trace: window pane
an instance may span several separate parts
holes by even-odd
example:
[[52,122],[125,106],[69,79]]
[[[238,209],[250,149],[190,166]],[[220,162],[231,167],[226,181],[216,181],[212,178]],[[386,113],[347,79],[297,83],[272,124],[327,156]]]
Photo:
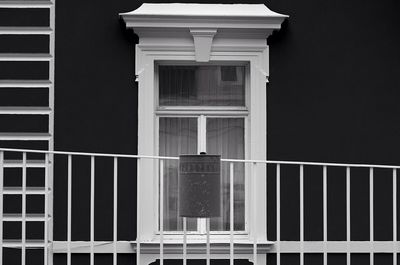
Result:
[[[244,118],[207,118],[207,154],[220,154],[222,158],[231,159],[244,159]],[[234,163],[234,230],[245,230],[245,190],[244,167],[244,163]],[[230,187],[229,164],[230,163],[224,162],[221,165],[222,172],[221,185],[221,217],[213,218],[211,220],[211,230],[218,231],[226,231],[230,229],[229,225],[230,217]]]
[[[171,118],[159,117],[159,154],[162,156],[177,156],[181,154],[197,154],[197,118]],[[179,203],[178,198],[178,160],[164,160],[164,231],[183,231],[182,218],[178,216]],[[197,224],[195,219],[188,218],[188,230],[197,230]]]
[[159,66],[159,106],[245,106],[245,66]]

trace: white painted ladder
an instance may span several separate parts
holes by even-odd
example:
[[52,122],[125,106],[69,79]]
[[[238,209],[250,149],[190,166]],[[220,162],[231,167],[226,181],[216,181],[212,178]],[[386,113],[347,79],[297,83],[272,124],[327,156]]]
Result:
[[[0,265],[3,265],[3,247],[21,249],[21,264],[25,265],[27,261],[27,248],[36,248],[43,249],[44,257],[44,264],[52,264],[52,253],[49,253],[49,244],[52,240],[52,200],[52,154],[45,154],[39,159],[32,159],[26,153],[16,159],[9,158],[2,153],[0,168],[18,168],[22,170],[22,185],[18,187],[3,187],[3,169],[0,173],[0,249]],[[55,46],[55,0],[23,1],[0,1],[0,9],[22,9],[31,10],[40,8],[49,10],[48,27],[24,27],[14,26],[0,27],[0,35],[35,35],[48,36],[49,43],[48,48],[48,53],[0,53],[0,62],[48,62],[48,80],[28,80],[24,79],[10,80],[0,79],[0,90],[5,89],[13,91],[9,94],[13,98],[20,96],[17,91],[22,89],[26,90],[40,88],[47,89],[48,105],[44,106],[0,106],[0,116],[8,115],[17,118],[23,116],[34,117],[39,115],[47,117],[48,123],[48,130],[44,132],[0,132],[0,139],[1,147],[8,147],[12,144],[22,145],[31,144],[39,141],[43,142],[46,149],[50,151],[54,150],[53,134],[54,130],[54,68]],[[44,195],[45,209],[44,214],[27,214],[27,195]],[[27,168],[43,168],[45,173],[45,184],[41,187],[33,187],[27,186]],[[22,229],[21,240],[3,240],[3,225],[7,222],[21,222]],[[3,213],[3,202],[4,196],[21,196],[21,214],[11,214]],[[28,240],[26,236],[26,222],[41,222],[45,225],[43,240]]]

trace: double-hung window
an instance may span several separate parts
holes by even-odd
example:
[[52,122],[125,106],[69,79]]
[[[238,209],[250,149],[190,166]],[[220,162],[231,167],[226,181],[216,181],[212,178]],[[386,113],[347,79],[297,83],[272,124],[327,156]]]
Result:
[[[245,159],[247,151],[248,97],[248,87],[249,65],[244,62],[216,62],[203,64],[195,63],[179,63],[157,62],[155,66],[155,72],[157,89],[156,112],[156,123],[158,127],[158,155],[163,156],[177,156],[181,154],[196,154],[203,152],[210,154],[218,154],[227,159]],[[163,175],[158,177],[163,178],[163,204],[163,225],[166,233],[179,233],[183,228],[183,218],[179,217],[178,182],[178,161],[170,160],[164,162]],[[236,163],[234,167],[235,176],[233,185],[234,189],[234,230],[238,233],[245,233],[247,229],[246,202],[246,189],[245,168],[244,164]],[[230,186],[229,163],[223,161],[222,165],[220,217],[210,218],[210,230],[216,234],[223,234],[230,230]],[[190,233],[197,234],[205,233],[205,221],[201,219],[188,218],[187,228]]]

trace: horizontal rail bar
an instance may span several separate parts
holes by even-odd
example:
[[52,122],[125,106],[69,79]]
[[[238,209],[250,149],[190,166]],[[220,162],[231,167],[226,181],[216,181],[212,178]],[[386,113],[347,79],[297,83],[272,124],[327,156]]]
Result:
[[40,141],[46,141],[51,139],[51,135],[48,133],[23,133],[17,132],[19,133],[13,132],[9,132],[5,133],[0,133],[0,141],[29,141],[33,140]]
[[0,27],[0,35],[48,35],[52,33],[52,29],[48,27]]
[[[3,163],[4,168],[22,168],[23,166],[22,160],[4,160],[4,165]],[[29,168],[43,168],[46,166],[44,161],[42,160],[27,160],[26,163],[26,167]]]
[[[318,166],[346,167],[378,168],[400,169],[400,166],[396,165],[360,164],[333,163],[315,162],[291,161],[264,160],[253,160],[231,159],[221,159],[222,162],[245,163],[255,163],[274,164],[295,165]],[[174,160],[179,160],[179,157],[156,156],[144,155],[117,154],[109,153],[101,153],[79,152],[56,151],[25,149],[0,148],[1,151],[10,152],[18,152],[37,153],[41,153],[58,154],[80,156],[95,156],[110,157],[133,158],[155,159]]]
[[[368,241],[352,241],[348,242],[344,241],[330,241],[326,242],[320,241],[280,241],[280,253],[300,253],[302,250],[305,253],[322,253],[326,250],[327,253],[360,253],[400,253],[400,242],[396,241],[376,241],[372,242]],[[270,253],[276,253],[276,249],[274,246]]]
[[21,214],[3,214],[3,221],[8,221],[12,222],[17,221],[21,221],[23,220],[35,222],[41,221],[45,221],[46,219],[44,214],[31,214],[27,213],[25,216],[25,217]]
[[41,87],[49,88],[52,84],[53,83],[48,80],[10,80],[2,79],[4,80],[0,80],[0,88],[43,88]]
[[[113,253],[114,249],[114,241],[94,241],[94,253]],[[91,244],[90,241],[71,241],[71,253],[90,253],[90,248]],[[136,241],[117,241],[117,253],[136,253]],[[142,241],[140,248],[141,254],[160,254],[160,243],[143,243]],[[183,258],[183,243],[173,244],[165,242],[164,247],[164,254],[178,254]],[[187,254],[206,254],[206,242],[191,244],[187,243]],[[230,249],[229,243],[217,244],[211,243],[211,254],[224,254],[229,255]],[[235,254],[249,254],[249,257],[253,255],[253,242],[246,244],[239,244],[235,243]],[[53,241],[53,253],[67,253],[67,241]],[[264,254],[271,250],[272,246],[272,242],[268,244],[258,244],[258,253]]]
[[50,114],[51,112],[51,108],[47,107],[27,107],[23,106],[25,107],[0,107],[0,114],[7,115],[13,114],[28,115],[43,115]]
[[[351,241],[349,245],[344,241],[330,241],[326,242],[320,241],[281,241],[279,246],[280,248],[280,253],[299,253],[302,245],[305,253],[323,253],[325,248],[328,253],[346,253],[348,246],[350,253],[368,253],[372,252],[379,253],[394,253],[400,253],[400,241],[375,241],[371,243],[370,241]],[[114,241],[94,241],[94,253],[113,253],[114,249]],[[71,241],[71,253],[90,253],[90,241]],[[118,253],[136,253],[136,241],[117,241],[117,249]],[[141,243],[141,253],[152,254],[159,254],[160,248],[159,243]],[[246,244],[235,244],[235,254],[248,254],[252,257],[253,251],[253,242]],[[182,243],[178,244],[170,244],[166,243],[164,246],[164,254],[178,254],[182,255],[183,248]],[[206,251],[205,244],[187,244],[187,254],[205,254]],[[212,244],[211,254],[221,253],[229,255],[230,246],[228,242],[224,244]],[[275,244],[257,244],[257,250],[259,254],[272,253],[278,252]],[[67,253],[67,241],[53,241],[53,249],[54,253]]]
[[[0,53],[0,61],[50,61],[52,58],[53,57],[49,54],[37,53]],[[0,2],[1,4],[1,0]]]
[[[36,195],[45,194],[46,189],[43,187],[26,187],[26,191],[25,189],[26,194],[31,195]],[[4,187],[3,190],[3,194],[10,194],[19,195],[23,193],[22,187]]]
[[46,245],[45,244],[44,240],[27,240],[26,239],[25,244],[20,240],[3,240],[3,247],[6,248],[22,248],[22,247],[24,244],[26,248],[42,248]]
[[50,1],[32,1],[25,0],[21,1],[0,1],[0,8],[48,8],[52,6],[54,4]]

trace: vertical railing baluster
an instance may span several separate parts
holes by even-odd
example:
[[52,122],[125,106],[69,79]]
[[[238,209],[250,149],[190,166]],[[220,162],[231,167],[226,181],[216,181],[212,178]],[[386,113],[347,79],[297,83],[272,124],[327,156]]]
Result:
[[369,171],[369,205],[370,219],[370,242],[371,246],[370,257],[370,265],[373,265],[374,263],[373,240],[374,242],[374,204],[373,206],[374,198],[374,174],[372,166]]
[[71,265],[71,222],[72,218],[71,213],[72,215],[72,156],[68,154],[68,182],[67,187],[68,185],[67,204],[67,265]]
[[256,205],[257,195],[256,188],[257,190],[256,180],[256,176],[257,176],[256,172],[256,168],[257,164],[256,163],[252,163],[251,171],[252,177],[251,175],[252,191],[252,207],[251,212],[252,210],[252,215],[251,215],[253,219],[252,222],[254,240],[253,245],[253,265],[257,265],[257,242],[258,238],[257,231],[257,212]]
[[48,181],[49,175],[49,155],[47,152],[45,155],[45,194],[44,192],[45,198],[45,211],[44,215],[45,219],[44,228],[44,243],[45,241],[44,248],[44,265],[48,265],[48,242],[49,244],[48,235],[48,231],[49,213],[48,208],[49,204],[48,200],[49,184],[49,179]]
[[393,194],[393,265],[397,265],[397,246],[396,248],[397,242],[397,173],[396,169],[393,169]]
[[3,255],[3,191],[4,183],[3,185],[4,177],[4,152],[2,151],[0,151],[0,265],[2,265]]
[[300,265],[304,265],[304,166],[302,165],[300,165],[300,211]]
[[22,239],[21,258],[21,264],[24,265],[26,264],[26,152],[23,152],[23,158],[22,177]]
[[140,237],[141,229],[140,210],[141,210],[140,205],[141,205],[140,194],[140,183],[141,185],[140,178],[140,173],[141,175],[140,168],[141,160],[139,157],[137,160],[137,214],[137,230],[136,249],[136,264],[138,265],[142,264],[140,263],[141,249],[141,235]]
[[279,265],[281,264],[280,245],[280,239],[281,241],[280,234],[280,228],[281,224],[280,221],[281,217],[280,214],[281,210],[280,197],[280,164],[277,164],[276,167],[276,212],[277,210],[276,219],[277,217],[276,224],[276,231],[277,251],[277,265]]
[[117,234],[118,222],[117,224],[118,218],[118,214],[117,210],[118,204],[118,158],[114,156],[113,165],[114,163],[113,174],[113,265],[117,265]]
[[160,196],[159,214],[160,230],[160,265],[164,265],[164,162],[161,158],[159,161],[159,168]]
[[187,263],[187,218],[185,217],[183,217],[183,265],[186,265]]
[[327,206],[328,208],[327,199],[327,166],[323,166],[323,240],[324,244],[323,263],[325,265],[327,265]]
[[350,209],[351,204],[350,203],[350,167],[346,167],[346,233],[347,249],[346,253],[347,265],[350,265],[351,263],[350,244],[351,237],[350,228],[351,228]]
[[230,265],[233,265],[234,263],[234,165],[231,161],[230,166],[230,227]]
[[206,219],[206,256],[207,254],[206,261],[206,265],[210,265],[211,256],[210,247],[210,219],[209,217],[204,219]]
[[94,224],[95,220],[94,218],[94,214],[95,208],[94,210],[95,204],[95,157],[91,155],[91,163],[90,192],[90,265],[94,265]]
[[53,172],[54,166],[54,159],[55,155],[50,153],[49,152],[47,171],[48,169],[48,178],[47,193],[48,199],[47,197],[48,203],[47,202],[48,208],[48,219],[49,217],[47,228],[48,226],[47,240],[48,244],[47,253],[48,264],[53,265],[54,261],[53,260],[54,253],[53,252],[53,248],[50,247],[52,242],[53,242],[53,236],[54,212],[53,207],[54,209],[54,192],[53,194],[54,188],[54,170]]

